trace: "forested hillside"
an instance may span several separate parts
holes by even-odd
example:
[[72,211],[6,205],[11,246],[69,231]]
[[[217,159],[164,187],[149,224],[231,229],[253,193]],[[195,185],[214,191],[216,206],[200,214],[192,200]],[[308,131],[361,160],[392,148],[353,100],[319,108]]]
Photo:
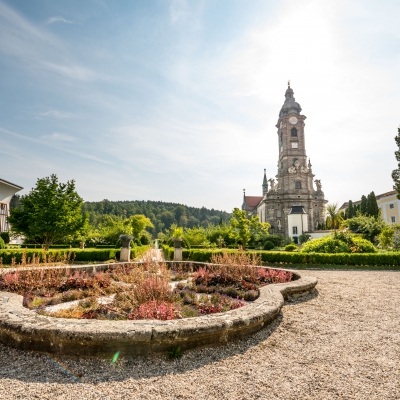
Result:
[[83,206],[83,210],[88,212],[90,217],[90,223],[96,226],[96,221],[100,215],[112,215],[129,218],[131,216],[137,214],[143,214],[152,221],[154,228],[149,230],[154,236],[168,228],[174,223],[180,226],[189,228],[197,226],[201,226],[205,227],[209,224],[217,225],[221,222],[228,222],[232,214],[225,212],[212,209],[190,207],[175,203],[170,203],[159,201],[114,201],[104,200],[97,202],[85,202]]

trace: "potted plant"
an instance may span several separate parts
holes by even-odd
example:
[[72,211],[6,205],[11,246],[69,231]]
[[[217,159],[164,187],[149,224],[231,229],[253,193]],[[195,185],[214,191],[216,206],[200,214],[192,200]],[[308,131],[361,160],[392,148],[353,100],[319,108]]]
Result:
[[172,239],[174,243],[174,248],[180,248],[182,247],[183,237],[183,228],[181,227],[177,227],[177,226],[173,228],[172,235]]

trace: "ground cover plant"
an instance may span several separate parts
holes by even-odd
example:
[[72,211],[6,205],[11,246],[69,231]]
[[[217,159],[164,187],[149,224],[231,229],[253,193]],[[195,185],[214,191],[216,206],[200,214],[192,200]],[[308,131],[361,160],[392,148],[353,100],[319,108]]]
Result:
[[24,306],[43,314],[56,317],[94,319],[150,319],[167,320],[198,316],[227,311],[239,308],[258,297],[260,286],[272,283],[289,282],[293,273],[259,267],[255,267],[260,260],[244,253],[232,255],[224,253],[213,257],[213,263],[195,269],[191,263],[184,263],[179,266],[169,269],[166,264],[160,264],[149,260],[139,264],[130,263],[110,266],[107,271],[91,273],[76,270],[72,273],[70,268],[22,269],[0,275],[0,290],[17,293],[23,296]]

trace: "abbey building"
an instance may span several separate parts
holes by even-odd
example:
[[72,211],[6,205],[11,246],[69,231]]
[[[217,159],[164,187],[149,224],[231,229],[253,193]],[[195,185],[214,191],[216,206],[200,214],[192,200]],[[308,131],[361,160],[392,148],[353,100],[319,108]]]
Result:
[[262,196],[248,196],[244,193],[242,209],[259,216],[261,222],[269,222],[271,226],[270,233],[293,237],[296,241],[301,233],[314,231],[319,223],[325,222],[325,205],[327,201],[324,196],[320,179],[315,181],[311,163],[306,154],[305,141],[305,116],[301,114],[301,108],[293,96],[294,93],[289,84],[285,94],[285,101],[280,111],[276,128],[279,153],[277,175],[267,180],[265,169],[262,187]]

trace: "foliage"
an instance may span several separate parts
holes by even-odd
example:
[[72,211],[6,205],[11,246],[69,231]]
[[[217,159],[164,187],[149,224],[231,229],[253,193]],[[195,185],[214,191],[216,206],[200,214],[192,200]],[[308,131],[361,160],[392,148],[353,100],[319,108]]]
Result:
[[182,357],[182,354],[181,347],[177,346],[179,347],[173,347],[168,350],[168,357],[171,359],[176,359]]
[[364,195],[361,197],[360,210],[361,215],[367,215],[367,197]]
[[284,248],[284,250],[289,252],[294,251],[298,249],[297,245],[293,243],[289,243],[291,244],[287,244]]
[[[316,265],[360,266],[362,268],[366,266],[390,266],[400,270],[400,252],[370,253],[339,253],[293,252],[271,251],[250,251],[246,254],[255,254],[260,257],[263,265],[278,264]],[[222,250],[191,250],[183,249],[183,259],[192,262],[210,262],[213,255],[218,254],[222,254]],[[171,258],[173,255],[173,249],[165,245],[164,253]],[[238,250],[224,250],[231,254],[238,253]],[[400,250],[400,234],[398,234],[398,247]]]
[[345,215],[346,219],[353,218],[356,214],[356,209],[353,205],[353,204],[352,200],[349,200]]
[[299,242],[302,244],[306,243],[311,237],[311,235],[304,233],[302,233],[299,237]]
[[271,250],[275,247],[273,243],[271,241],[267,240],[268,241],[265,241],[263,246],[263,250]]
[[393,244],[393,240],[395,232],[393,226],[387,225],[385,225],[382,230],[380,234],[378,235],[379,247],[384,248],[390,248]]
[[331,234],[321,238],[311,240],[305,243],[301,251],[309,253],[311,252],[322,253],[371,253],[376,252],[375,247],[368,240],[358,237],[346,230],[336,231]]
[[392,171],[392,178],[394,182],[394,184],[393,188],[396,190],[397,194],[397,198],[400,199],[400,128],[399,126],[397,136],[395,137],[395,141],[397,146],[397,150],[395,152],[395,157],[398,163],[398,168]]
[[82,208],[83,200],[75,190],[75,184],[73,180],[69,181],[65,184],[58,182],[57,176],[53,174],[49,177],[38,179],[36,186],[29,194],[21,198],[21,207],[10,210],[10,216],[8,220],[12,227],[12,229],[15,233],[22,234],[27,238],[35,242],[42,243],[47,250],[52,243],[63,240],[66,236],[75,234],[85,227],[86,218],[82,213]]
[[333,204],[327,204],[326,208],[328,215],[326,222],[327,226],[331,229],[337,229],[339,226],[340,222],[342,218],[339,212],[337,203]]
[[10,242],[10,236],[8,232],[1,232],[0,234],[0,238],[3,239],[3,240],[5,244],[9,244]]
[[378,218],[371,216],[358,215],[358,216],[346,220],[341,222],[341,228],[347,228],[354,233],[362,234],[364,238],[372,242],[376,241],[376,237],[380,234],[382,230],[386,225],[384,221]]
[[127,229],[126,233],[131,234],[136,238],[139,238],[143,232],[146,228],[154,228],[154,226],[149,218],[142,214],[136,214],[138,215],[133,215],[124,221],[124,225]]
[[247,247],[246,246],[253,236],[256,236],[255,240],[258,241],[263,237],[267,236],[269,227],[270,229],[270,224],[266,222],[261,224],[258,217],[254,216],[250,216],[248,217],[245,210],[239,210],[238,208],[234,208],[230,222],[230,225],[232,230],[231,235],[235,240],[240,241],[243,247]]
[[394,233],[393,240],[392,239],[393,249],[396,250],[400,250],[400,232],[398,231]]
[[104,200],[99,202],[85,202],[83,205],[83,210],[89,213],[89,220],[92,225],[96,226],[96,220],[103,215],[110,215],[124,220],[134,215],[141,214],[149,218],[155,228],[148,228],[149,232],[155,237],[161,232],[165,232],[173,223],[186,228],[201,227],[206,228],[209,224],[218,225],[220,221],[228,222],[230,218],[230,214],[226,212],[212,209],[190,207],[180,204],[157,201],[114,201]]
[[5,249],[6,247],[5,243],[2,237],[0,237],[0,249]]
[[373,191],[368,195],[367,199],[366,212],[367,217],[368,216],[378,218],[379,216],[379,208],[377,202],[376,197]]

